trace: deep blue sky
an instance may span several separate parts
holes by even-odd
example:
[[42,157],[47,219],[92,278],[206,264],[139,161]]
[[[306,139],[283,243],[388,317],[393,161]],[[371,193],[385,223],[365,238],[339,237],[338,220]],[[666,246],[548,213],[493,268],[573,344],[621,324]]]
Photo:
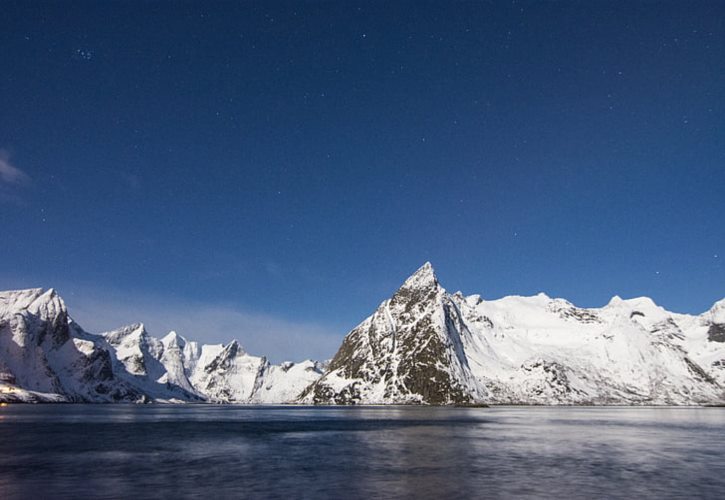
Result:
[[[424,261],[432,261],[445,287],[490,298],[543,291],[583,306],[602,306],[612,296],[648,295],[670,310],[701,313],[725,292],[725,2],[432,3],[258,3],[201,5],[156,3],[4,2],[2,7],[0,101],[0,288],[55,286],[81,312],[103,303],[104,311],[82,313],[83,323],[100,329],[132,302],[148,317],[137,318],[165,328],[153,304],[167,311],[219,307],[324,332],[333,340],[309,352],[329,350]],[[181,333],[205,339],[251,338],[258,333],[202,325]],[[258,341],[276,355],[275,343]]]

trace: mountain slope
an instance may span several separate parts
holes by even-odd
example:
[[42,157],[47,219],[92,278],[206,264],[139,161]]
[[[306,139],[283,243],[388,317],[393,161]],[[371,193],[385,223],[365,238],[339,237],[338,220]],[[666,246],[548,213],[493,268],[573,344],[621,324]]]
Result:
[[363,403],[368,404],[414,403],[439,404],[482,402],[545,404],[686,404],[722,402],[725,371],[725,344],[720,340],[724,300],[699,317],[669,313],[647,298],[624,300],[617,297],[601,309],[581,309],[562,299],[552,299],[543,294],[532,297],[508,297],[488,302],[475,295],[449,294],[440,286],[429,263],[425,264],[368,318],[348,334],[326,373],[303,393],[302,402],[333,404]]

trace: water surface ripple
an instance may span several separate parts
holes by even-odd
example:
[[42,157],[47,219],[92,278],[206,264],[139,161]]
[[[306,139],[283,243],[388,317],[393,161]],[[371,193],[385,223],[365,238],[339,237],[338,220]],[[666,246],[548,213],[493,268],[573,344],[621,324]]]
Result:
[[397,407],[260,407],[214,405],[13,405],[0,408],[0,498],[170,498],[193,497],[234,498],[675,498],[722,498],[725,491],[725,408],[575,408],[513,407],[473,408]]

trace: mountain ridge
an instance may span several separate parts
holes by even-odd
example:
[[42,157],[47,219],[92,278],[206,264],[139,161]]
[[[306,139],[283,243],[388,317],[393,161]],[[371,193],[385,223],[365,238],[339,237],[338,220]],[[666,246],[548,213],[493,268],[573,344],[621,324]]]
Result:
[[0,401],[290,403],[313,404],[711,404],[725,401],[725,298],[716,302],[699,316],[669,312],[647,297],[623,299],[616,295],[602,308],[581,308],[564,299],[540,294],[485,300],[479,295],[451,294],[442,287],[430,262],[426,262],[368,317],[346,335],[329,365],[312,360],[274,365],[265,357],[248,354],[236,340],[223,344],[200,344],[171,331],[160,339],[150,335],[141,322],[99,334],[88,333],[73,321],[61,297],[51,288],[0,292]]
[[88,333],[72,320],[61,297],[53,290],[34,289],[0,292],[0,402],[179,402],[280,403],[294,399],[323,370],[323,364],[311,360],[274,366],[264,358],[247,354],[235,339],[225,345],[203,345],[188,340],[172,331],[161,339],[149,335],[143,323],[135,323],[101,334]]
[[[667,312],[647,297],[624,300],[615,295],[603,308],[580,308],[565,299],[551,298],[542,292],[532,297],[510,296],[486,302],[478,295],[449,294],[440,285],[430,263],[425,264],[370,316],[348,334],[326,373],[303,393],[302,401],[318,404],[393,404],[397,403],[462,404],[477,402],[512,404],[694,404],[723,401],[725,345],[716,341],[725,330],[720,324],[724,301],[717,301],[708,312],[695,316]],[[422,337],[424,346],[434,349],[418,349]],[[421,381],[420,367],[428,378]],[[703,342],[703,329],[710,333]],[[419,313],[411,319],[411,309]]]

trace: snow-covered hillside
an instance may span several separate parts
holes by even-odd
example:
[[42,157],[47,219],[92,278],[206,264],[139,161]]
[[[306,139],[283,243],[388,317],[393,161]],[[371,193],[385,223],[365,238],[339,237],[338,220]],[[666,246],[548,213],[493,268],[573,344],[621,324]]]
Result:
[[160,339],[149,336],[143,324],[136,324],[98,335],[85,332],[69,317],[64,302],[54,290],[31,289],[18,291],[0,292],[0,402],[30,401],[35,402],[143,402],[147,401],[190,402],[281,403],[293,400],[311,383],[321,375],[323,367],[318,363],[311,361],[273,365],[264,358],[248,355],[236,341],[224,345],[202,345],[188,341],[174,332]]
[[725,301],[718,302],[711,310],[699,316],[670,313],[647,298],[624,300],[616,297],[600,309],[581,309],[562,299],[553,299],[543,294],[531,297],[513,296],[487,302],[477,295],[449,294],[441,287],[430,264],[426,263],[368,318],[348,334],[325,375],[306,390],[302,401],[318,403],[427,403],[432,404],[489,402],[494,403],[564,404],[694,404],[723,402],[725,382]]

